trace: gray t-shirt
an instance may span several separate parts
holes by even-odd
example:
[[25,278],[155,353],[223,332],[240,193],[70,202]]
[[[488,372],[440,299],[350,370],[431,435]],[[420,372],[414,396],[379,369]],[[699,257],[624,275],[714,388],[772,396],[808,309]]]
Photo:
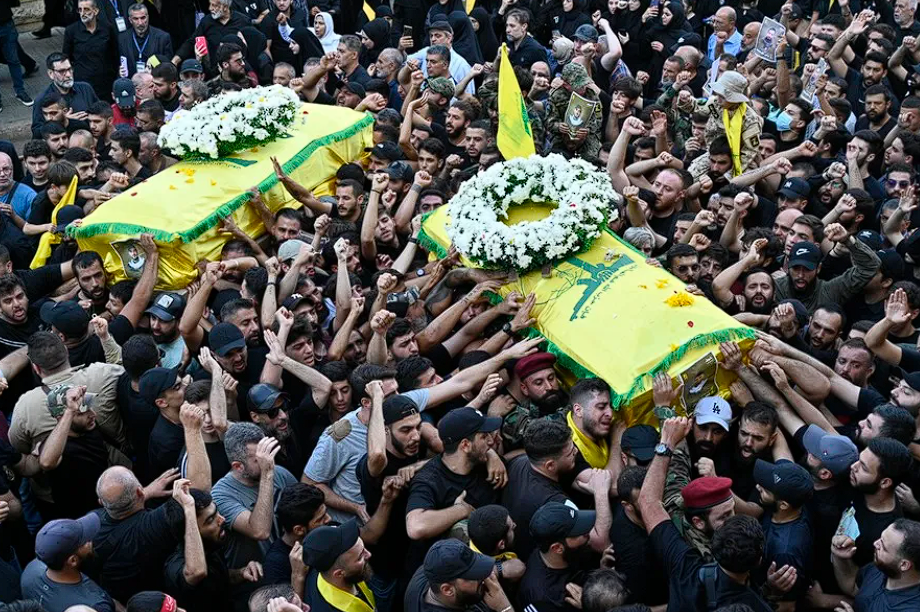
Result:
[[46,574],[47,566],[36,558],[28,564],[22,573],[21,580],[22,595],[24,599],[32,599],[38,601],[46,612],[63,612],[68,608],[75,605],[86,605],[99,612],[115,612],[115,607],[111,598],[102,588],[85,575],[81,574],[81,582],[77,584],[65,584],[52,581]]
[[[276,518],[273,519],[272,531],[269,539],[262,541],[256,541],[233,529],[234,523],[241,513],[254,510],[258,495],[258,486],[249,486],[236,479],[231,472],[219,480],[212,489],[212,498],[222,516],[227,520],[229,530],[225,555],[229,569],[239,569],[251,561],[261,562],[273,541],[281,535],[281,530]],[[276,465],[274,475],[273,510],[276,506],[282,491],[286,486],[297,483],[297,479],[286,469]]]
[[[361,410],[353,410],[331,425],[323,432],[311,457],[304,471],[306,477],[315,482],[327,484],[336,494],[353,503],[364,504],[360,483],[357,477],[356,468],[361,459],[367,452],[367,426],[357,417]],[[418,389],[402,394],[413,400],[421,412],[427,406],[429,395],[428,389]],[[329,515],[333,520],[341,522],[354,518],[351,514],[328,508]]]

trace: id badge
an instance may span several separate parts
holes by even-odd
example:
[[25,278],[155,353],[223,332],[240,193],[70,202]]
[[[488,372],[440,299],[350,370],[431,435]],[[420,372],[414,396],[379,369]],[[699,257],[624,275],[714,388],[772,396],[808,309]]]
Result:
[[121,16],[117,16],[115,20],[116,21],[116,25],[119,32],[123,32],[126,31],[126,24],[125,19]]
[[147,70],[146,63],[142,61],[137,61],[136,64],[136,72],[138,73],[142,73],[147,72]]

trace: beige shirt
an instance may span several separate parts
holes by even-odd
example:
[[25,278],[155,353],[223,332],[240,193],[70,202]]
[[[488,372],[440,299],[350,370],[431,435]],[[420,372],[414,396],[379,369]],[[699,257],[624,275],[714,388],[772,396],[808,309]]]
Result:
[[[92,406],[97,416],[97,424],[104,435],[123,449],[126,447],[126,434],[117,403],[117,380],[125,370],[121,365],[93,363],[83,367],[70,368],[42,379],[43,386],[52,387],[59,384],[86,385],[88,393],[96,393]],[[48,408],[46,392],[41,386],[21,395],[14,408],[9,433],[10,443],[21,453],[31,453],[37,442],[44,440],[56,426],[57,421],[51,414]]]

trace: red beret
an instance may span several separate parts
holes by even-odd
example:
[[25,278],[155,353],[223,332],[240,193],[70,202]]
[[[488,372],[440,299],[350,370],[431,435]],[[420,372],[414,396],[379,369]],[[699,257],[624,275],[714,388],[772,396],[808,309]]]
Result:
[[556,361],[555,355],[545,352],[540,352],[524,357],[517,361],[514,368],[514,372],[522,381],[529,376],[541,370],[552,368]]
[[726,501],[732,497],[732,479],[724,477],[713,477],[709,476],[695,479],[681,490],[685,508],[698,510],[710,508]]

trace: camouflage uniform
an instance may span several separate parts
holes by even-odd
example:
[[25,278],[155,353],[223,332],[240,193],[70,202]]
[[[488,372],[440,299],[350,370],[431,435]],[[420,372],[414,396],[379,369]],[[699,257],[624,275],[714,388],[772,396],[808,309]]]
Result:
[[[498,78],[485,81],[477,90],[477,96],[482,104],[484,113],[489,117],[493,117],[493,128],[495,125],[498,114]],[[529,98],[525,98],[525,104],[535,145],[535,149],[538,154],[543,152],[545,145],[545,125],[543,112],[539,111]]]
[[589,159],[596,159],[601,149],[601,136],[602,112],[599,97],[593,91],[586,89],[579,95],[588,100],[597,102],[593,115],[584,125],[588,132],[586,139],[573,150],[570,149],[571,143],[559,130],[560,124],[565,122],[565,115],[573,90],[581,90],[590,83],[590,78],[581,64],[571,63],[565,66],[562,75],[565,86],[552,91],[549,96],[547,111],[546,127],[550,140],[550,149],[558,151],[569,151],[573,154]]
[[514,408],[504,417],[501,429],[505,452],[523,448],[523,440],[528,426],[535,420],[545,418],[552,420],[557,420],[565,425],[567,408],[565,407],[548,414],[543,414],[539,408],[529,401],[526,405],[518,405]]
[[711,553],[711,538],[692,526],[684,513],[684,504],[681,491],[692,480],[692,464],[686,449],[678,448],[674,452],[671,458],[665,484],[663,502],[665,509],[685,541],[689,545],[700,553],[706,563],[710,563],[714,560]]

